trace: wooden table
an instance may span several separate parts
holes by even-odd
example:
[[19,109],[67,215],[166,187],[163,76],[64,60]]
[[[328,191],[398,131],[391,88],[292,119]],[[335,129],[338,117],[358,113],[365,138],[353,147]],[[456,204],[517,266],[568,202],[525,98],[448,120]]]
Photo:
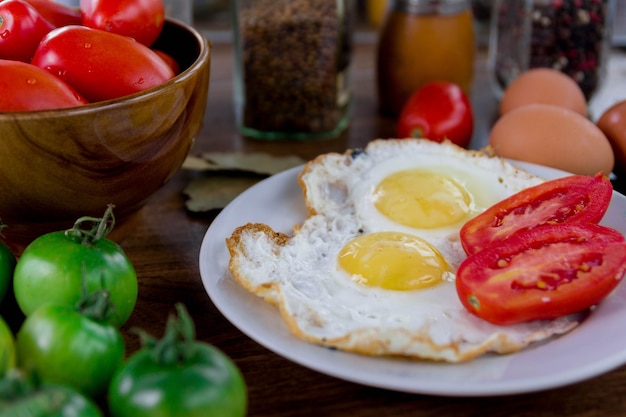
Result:
[[[188,213],[185,209],[182,191],[196,173],[181,170],[170,182],[151,198],[143,210],[133,233],[121,243],[136,268],[139,279],[139,299],[133,314],[124,328],[129,354],[139,348],[136,336],[127,330],[138,325],[156,336],[162,334],[167,316],[178,301],[186,305],[197,325],[198,338],[217,346],[230,356],[242,370],[249,388],[249,415],[257,417],[268,416],[331,416],[376,417],[385,416],[480,417],[565,416],[569,417],[612,416],[626,416],[626,367],[578,384],[534,394],[485,398],[451,398],[400,393],[358,385],[328,376],[295,364],[261,346],[240,332],[220,314],[210,300],[201,282],[198,260],[201,241],[215,215],[199,216]],[[232,101],[232,44],[218,36],[213,41],[211,82],[204,126],[198,135],[192,153],[207,151],[263,151],[279,155],[296,154],[308,159],[320,153],[361,146],[371,139],[394,136],[394,121],[378,117],[374,83],[373,65],[375,46],[371,37],[358,37],[352,68],[354,106],[350,129],[338,139],[304,142],[261,142],[242,139],[235,129]],[[477,74],[473,100],[478,111],[476,132],[472,147],[483,143],[494,114],[495,100],[488,90],[483,58],[477,64]]]

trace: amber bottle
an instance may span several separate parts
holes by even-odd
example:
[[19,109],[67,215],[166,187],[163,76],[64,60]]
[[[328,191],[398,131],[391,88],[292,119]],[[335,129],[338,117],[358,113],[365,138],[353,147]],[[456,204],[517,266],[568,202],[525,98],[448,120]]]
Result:
[[466,0],[391,0],[380,32],[377,53],[377,86],[380,112],[394,117],[399,114],[405,102],[414,91],[426,82],[437,80],[443,80],[457,83],[469,94],[473,76],[475,49],[475,40],[471,4]]

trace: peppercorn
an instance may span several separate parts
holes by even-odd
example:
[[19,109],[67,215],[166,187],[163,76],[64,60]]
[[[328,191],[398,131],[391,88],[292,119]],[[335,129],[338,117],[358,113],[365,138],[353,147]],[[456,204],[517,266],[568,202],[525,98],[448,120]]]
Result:
[[[496,40],[491,47],[495,49],[495,76],[499,85],[503,89],[519,74],[529,68],[548,67],[561,71],[576,80],[588,100],[598,87],[602,73],[602,67],[607,51],[608,34],[608,19],[611,0],[534,0],[529,10],[525,8],[523,3],[502,1],[497,5]],[[524,25],[526,19],[530,19],[530,32],[526,33]],[[526,45],[524,36],[528,37]]]

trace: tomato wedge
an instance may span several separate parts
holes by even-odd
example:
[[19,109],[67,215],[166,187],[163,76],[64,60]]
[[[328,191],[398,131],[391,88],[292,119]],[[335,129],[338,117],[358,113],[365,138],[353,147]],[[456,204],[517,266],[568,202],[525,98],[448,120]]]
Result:
[[609,178],[600,173],[595,176],[573,175],[545,182],[523,190],[497,203],[467,222],[460,230],[460,237],[463,248],[468,255],[473,254],[486,247],[517,232],[545,224],[578,223],[598,223],[605,214],[611,199],[613,189]]
[[456,279],[456,289],[462,304],[473,314],[495,324],[505,325],[540,319],[551,319],[583,311],[599,303],[619,284],[626,270],[626,243],[622,234],[614,229],[591,223],[566,223],[564,224],[539,226],[519,232],[469,257],[459,266]]

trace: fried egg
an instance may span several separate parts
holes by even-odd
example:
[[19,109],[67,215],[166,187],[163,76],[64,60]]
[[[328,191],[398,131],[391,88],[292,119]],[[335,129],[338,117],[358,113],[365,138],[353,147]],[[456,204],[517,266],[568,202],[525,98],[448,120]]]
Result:
[[246,224],[236,229],[226,242],[231,255],[229,270],[236,281],[249,291],[276,306],[293,334],[312,343],[367,355],[388,355],[453,362],[465,361],[487,352],[506,353],[517,351],[533,342],[566,332],[577,326],[579,317],[571,316],[551,321],[539,321],[509,326],[496,326],[471,315],[459,302],[454,283],[456,269],[465,256],[457,234],[462,224],[494,203],[522,189],[543,181],[503,160],[475,151],[468,151],[446,142],[442,144],[420,139],[374,140],[364,150],[322,155],[306,164],[298,179],[310,214],[302,224],[294,225],[293,235],[276,232],[266,224]]

